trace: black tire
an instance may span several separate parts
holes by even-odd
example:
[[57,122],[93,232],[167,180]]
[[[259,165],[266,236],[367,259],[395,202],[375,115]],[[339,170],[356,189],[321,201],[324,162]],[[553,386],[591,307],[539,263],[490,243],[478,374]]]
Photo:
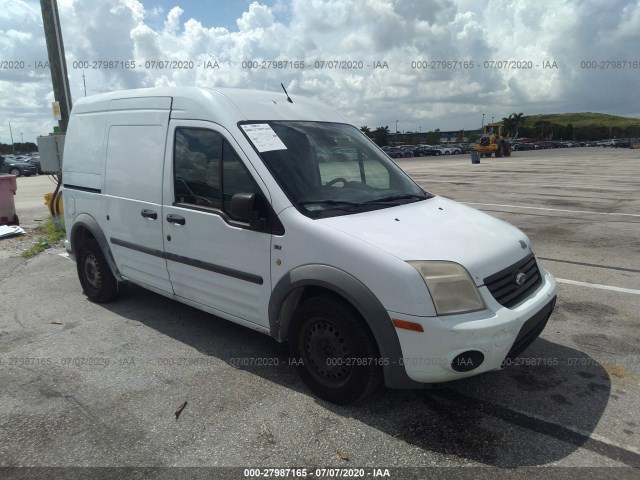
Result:
[[435,154],[436,156],[440,156],[441,154],[441,152],[436,152]]
[[79,279],[84,292],[91,301],[98,303],[105,303],[114,300],[117,296],[118,291],[116,278],[113,275],[98,244],[94,239],[84,241],[81,246],[77,260],[77,270]]
[[13,175],[17,177],[19,177],[21,176],[21,172],[19,168],[14,167],[9,170],[9,174]]
[[289,348],[291,357],[302,380],[313,393],[322,399],[340,405],[350,404],[362,399],[377,389],[382,381],[382,373],[377,345],[367,326],[356,310],[347,303],[332,295],[319,295],[306,300],[298,307],[289,334]]

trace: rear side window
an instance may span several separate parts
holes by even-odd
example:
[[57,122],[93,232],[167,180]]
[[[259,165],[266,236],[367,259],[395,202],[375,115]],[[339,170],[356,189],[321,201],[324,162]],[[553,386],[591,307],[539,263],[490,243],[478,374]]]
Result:
[[222,210],[230,217],[231,197],[237,193],[259,193],[259,189],[248,171],[234,150],[220,133],[210,130],[198,128],[177,128],[175,135],[174,158],[174,197],[176,203],[187,204],[213,208]]

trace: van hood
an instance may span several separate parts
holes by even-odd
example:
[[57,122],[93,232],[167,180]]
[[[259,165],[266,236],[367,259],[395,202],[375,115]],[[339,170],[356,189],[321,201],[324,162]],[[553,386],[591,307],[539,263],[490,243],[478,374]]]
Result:
[[478,286],[483,284],[485,278],[511,265],[532,253],[530,241],[525,234],[512,225],[475,209],[442,197],[436,196],[429,199],[399,206],[355,214],[325,218],[317,221],[381,249],[405,261],[414,260],[439,260],[459,263],[467,269]]

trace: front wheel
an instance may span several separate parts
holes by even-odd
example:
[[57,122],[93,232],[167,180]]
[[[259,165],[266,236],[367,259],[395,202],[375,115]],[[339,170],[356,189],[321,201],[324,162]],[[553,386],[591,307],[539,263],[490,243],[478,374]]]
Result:
[[374,338],[360,315],[347,303],[331,295],[319,295],[306,300],[298,307],[289,336],[289,344],[290,354],[303,381],[314,394],[325,400],[336,404],[345,405],[358,401],[370,394],[379,386],[382,380],[381,361]]
[[110,269],[107,263],[103,253],[98,244],[95,240],[86,240],[81,246],[77,261],[77,270],[79,279],[84,292],[91,301],[98,303],[105,303],[114,300],[117,296],[117,281]]

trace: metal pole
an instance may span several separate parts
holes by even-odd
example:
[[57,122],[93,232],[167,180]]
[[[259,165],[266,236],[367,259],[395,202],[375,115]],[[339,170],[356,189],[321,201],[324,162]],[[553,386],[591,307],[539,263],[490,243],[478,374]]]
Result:
[[84,90],[84,95],[86,98],[86,85],[84,69],[83,70],[83,74],[82,74]]
[[482,126],[481,128],[483,132],[485,130],[483,130],[484,128],[484,119],[485,115],[483,112],[482,117]]
[[15,154],[15,146],[13,137],[12,132],[10,121],[9,122],[9,126],[11,139],[12,147],[13,154]]
[[63,43],[56,0],[40,0],[43,22],[54,95],[55,100],[60,103],[60,109],[62,118],[59,122],[59,127],[61,132],[66,132],[71,108],[71,97]]

